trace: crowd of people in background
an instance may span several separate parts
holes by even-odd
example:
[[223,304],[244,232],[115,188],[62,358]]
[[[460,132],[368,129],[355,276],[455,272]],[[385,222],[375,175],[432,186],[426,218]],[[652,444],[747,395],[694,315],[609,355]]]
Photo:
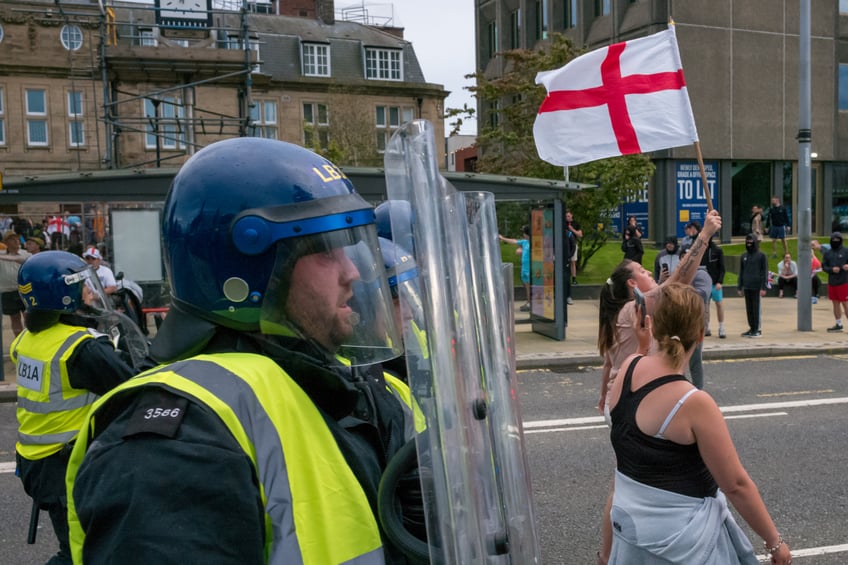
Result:
[[29,257],[46,250],[63,250],[93,263],[108,295],[117,291],[115,278],[108,266],[102,264],[103,245],[96,246],[94,230],[88,229],[88,238],[92,245],[84,246],[84,230],[78,217],[49,216],[43,218],[40,223],[24,217],[4,216],[0,219],[0,233],[2,237],[0,244],[0,304],[2,304],[2,314],[9,317],[12,332],[16,336],[22,332],[24,326],[22,317],[25,307],[18,293],[17,276],[20,267]]
[[93,214],[82,217],[66,213],[43,216],[40,220],[22,216],[0,216],[0,233],[15,232],[22,238],[22,244],[29,238],[33,238],[40,246],[41,250],[64,250],[81,256],[85,247],[96,246],[103,252],[107,251],[104,245],[107,230],[105,220],[101,214]]

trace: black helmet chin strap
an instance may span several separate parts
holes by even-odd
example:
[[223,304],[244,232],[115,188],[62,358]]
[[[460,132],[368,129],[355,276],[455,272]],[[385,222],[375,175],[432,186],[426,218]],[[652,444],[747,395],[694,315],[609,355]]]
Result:
[[188,306],[172,296],[172,303],[169,311],[150,346],[150,356],[158,362],[164,363],[186,358],[201,352],[212,338],[219,326],[208,320],[193,314]]

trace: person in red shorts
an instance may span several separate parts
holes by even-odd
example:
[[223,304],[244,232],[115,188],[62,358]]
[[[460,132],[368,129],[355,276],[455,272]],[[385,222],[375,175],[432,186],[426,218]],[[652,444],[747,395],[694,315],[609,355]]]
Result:
[[839,232],[835,232],[831,235],[830,242],[831,249],[823,254],[822,270],[828,274],[828,297],[831,301],[836,324],[826,330],[831,333],[843,331],[843,313],[848,318],[848,249],[844,248],[842,234]]

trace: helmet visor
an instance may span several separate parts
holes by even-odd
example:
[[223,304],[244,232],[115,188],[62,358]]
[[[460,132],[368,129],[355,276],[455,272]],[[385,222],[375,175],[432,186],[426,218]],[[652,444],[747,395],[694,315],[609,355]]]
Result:
[[66,284],[73,284],[80,280],[84,280],[82,287],[82,301],[83,305],[99,311],[112,311],[113,309],[111,300],[104,290],[94,267],[90,265],[84,269],[72,275],[65,276],[65,280]]
[[394,322],[391,298],[373,224],[286,240],[277,244],[277,258],[260,311],[260,330],[263,334],[296,336],[316,342],[330,353],[342,356],[353,365],[365,365],[381,362],[402,354],[399,334]]

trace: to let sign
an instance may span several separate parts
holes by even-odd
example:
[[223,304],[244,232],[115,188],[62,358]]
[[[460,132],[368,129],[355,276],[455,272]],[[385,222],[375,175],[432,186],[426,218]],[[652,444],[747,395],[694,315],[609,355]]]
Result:
[[[708,211],[706,197],[698,163],[694,161],[677,162],[675,184],[677,217],[676,228],[676,235],[683,238],[685,225],[691,221],[698,221],[703,227],[704,219]],[[709,190],[714,208],[718,209],[717,193],[718,189],[718,166],[716,162],[705,162],[704,166]]]

